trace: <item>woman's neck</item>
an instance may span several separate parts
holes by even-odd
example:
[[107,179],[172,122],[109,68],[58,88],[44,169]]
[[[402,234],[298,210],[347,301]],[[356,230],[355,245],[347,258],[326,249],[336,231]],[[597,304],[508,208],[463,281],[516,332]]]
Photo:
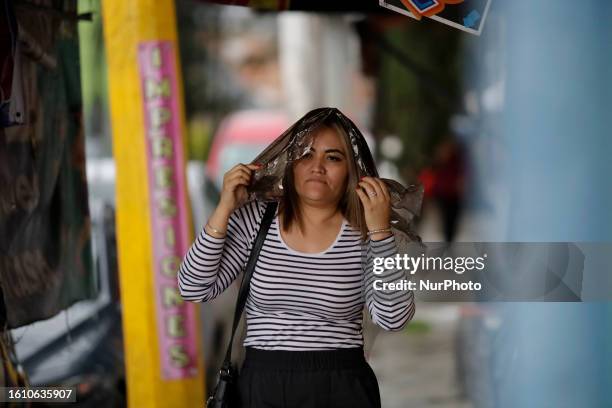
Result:
[[338,206],[315,206],[305,203],[301,203],[300,208],[303,221],[305,225],[316,226],[328,224],[343,218],[343,216]]

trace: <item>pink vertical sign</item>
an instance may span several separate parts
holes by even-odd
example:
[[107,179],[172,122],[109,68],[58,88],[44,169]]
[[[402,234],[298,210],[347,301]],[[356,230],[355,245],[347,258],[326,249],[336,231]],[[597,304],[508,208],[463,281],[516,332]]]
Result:
[[143,101],[146,139],[149,197],[153,251],[153,265],[157,326],[162,377],[169,380],[190,377],[198,374],[198,367],[195,305],[183,301],[179,293],[176,275],[183,255],[187,252],[189,243],[187,195],[184,173],[185,160],[182,140],[174,43],[167,41],[151,41],[141,43],[138,50],[139,70]]

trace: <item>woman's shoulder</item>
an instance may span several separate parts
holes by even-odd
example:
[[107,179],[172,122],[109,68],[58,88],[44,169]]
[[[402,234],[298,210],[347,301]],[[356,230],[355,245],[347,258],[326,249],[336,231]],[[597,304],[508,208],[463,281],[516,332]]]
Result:
[[247,202],[237,209],[234,213],[235,216],[244,223],[252,226],[256,226],[260,224],[266,207],[266,203],[261,201],[256,200],[252,200]]
[[352,225],[349,221],[345,219],[344,221],[345,225],[344,230],[344,235],[348,238],[358,241],[360,242],[358,243],[364,244],[364,243],[361,237],[361,231],[356,227]]
[[248,243],[252,243],[260,227],[267,204],[265,202],[255,201],[249,201],[234,211],[234,212],[230,218],[230,230],[238,236],[244,241]]

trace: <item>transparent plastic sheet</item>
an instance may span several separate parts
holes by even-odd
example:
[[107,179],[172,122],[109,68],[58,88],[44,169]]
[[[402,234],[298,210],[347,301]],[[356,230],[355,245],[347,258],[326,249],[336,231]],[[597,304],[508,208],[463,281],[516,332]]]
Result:
[[[326,107],[310,111],[290,127],[252,161],[263,166],[254,173],[253,181],[248,189],[249,200],[268,201],[280,200],[283,196],[283,179],[288,165],[304,156],[312,146],[314,131],[323,126],[339,126],[344,130],[345,136],[349,138],[347,145],[351,146],[359,177],[379,177],[374,161],[364,136],[355,124],[338,109]],[[391,227],[396,240],[397,251],[401,254],[414,252],[415,246],[422,247],[421,238],[412,230],[411,221],[420,214],[424,190],[420,183],[411,183],[406,187],[394,180],[381,178],[388,188],[391,198]],[[371,322],[366,312],[364,322],[364,337],[366,341],[366,355],[369,352],[380,329]]]
[[[255,158],[253,162],[262,165],[261,169],[255,172],[253,182],[249,188],[249,200],[269,201],[278,200],[283,196],[283,190],[282,181],[288,164],[303,157],[309,150],[313,141],[312,134],[323,125],[337,124],[344,129],[349,138],[349,144],[352,148],[360,177],[368,176],[373,177],[379,177],[378,172],[364,136],[352,121],[336,108],[319,108],[309,112],[288,129]],[[382,178],[390,191],[392,208],[391,217],[391,224],[395,234],[403,235],[398,243],[420,241],[419,237],[413,232],[410,224],[414,217],[420,214],[423,195],[423,187],[417,183],[413,183],[405,187],[397,181]]]

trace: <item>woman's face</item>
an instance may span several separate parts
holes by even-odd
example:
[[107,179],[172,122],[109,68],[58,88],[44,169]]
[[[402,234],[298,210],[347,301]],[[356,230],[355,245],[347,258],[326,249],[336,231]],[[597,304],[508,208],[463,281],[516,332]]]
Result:
[[348,163],[347,153],[343,143],[336,131],[330,128],[322,128],[315,134],[311,150],[300,159],[295,162],[293,167],[295,189],[301,201],[315,205],[328,204],[337,205],[345,192],[348,178]]

